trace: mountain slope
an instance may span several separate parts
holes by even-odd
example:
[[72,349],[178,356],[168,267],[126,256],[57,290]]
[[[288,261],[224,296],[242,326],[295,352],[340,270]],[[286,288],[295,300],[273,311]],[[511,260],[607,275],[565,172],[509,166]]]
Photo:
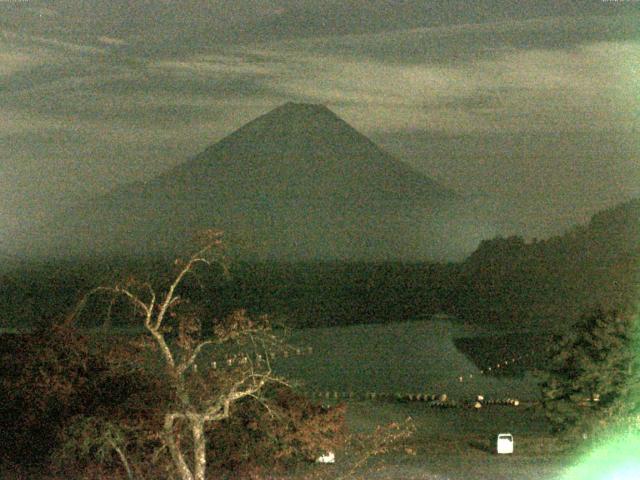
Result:
[[170,252],[186,237],[198,229],[214,227],[227,231],[235,244],[242,244],[242,254],[262,258],[296,259],[421,259],[442,257],[450,248],[451,212],[459,210],[462,198],[387,154],[324,106],[288,103],[254,120],[187,162],[148,182],[123,186],[105,196],[67,212],[55,222],[55,228],[48,233],[59,249],[72,254],[100,254]]
[[587,225],[574,227],[563,235],[540,241],[526,242],[520,237],[498,238],[482,242],[479,248],[461,264],[461,272],[456,289],[456,315],[471,322],[504,325],[525,328],[539,327],[555,329],[572,325],[581,315],[593,313],[597,308],[627,312],[637,307],[638,289],[640,285],[640,199],[634,199],[595,214]]

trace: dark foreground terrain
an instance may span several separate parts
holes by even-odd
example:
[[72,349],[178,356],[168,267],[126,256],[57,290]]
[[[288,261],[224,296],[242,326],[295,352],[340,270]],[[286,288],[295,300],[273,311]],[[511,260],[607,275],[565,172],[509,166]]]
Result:
[[[377,425],[403,421],[410,416],[417,429],[412,438],[405,442],[400,452],[383,455],[371,459],[355,478],[398,480],[479,480],[483,479],[500,480],[554,480],[560,478],[563,472],[572,462],[572,456],[562,452],[561,445],[546,433],[547,426],[537,407],[487,406],[477,411],[468,407],[445,409],[430,408],[421,403],[410,403],[358,401],[348,403],[347,418],[350,431],[356,433],[373,431]],[[352,466],[350,462],[343,461],[338,453],[335,465],[309,465],[287,474],[273,475],[272,480],[300,480],[308,478],[338,478]],[[508,432],[514,435],[515,450],[513,455],[499,455],[495,453],[495,438],[499,432]],[[16,479],[52,480],[33,472],[26,476],[16,476],[12,471],[0,470],[0,478],[9,480]]]
[[[412,418],[417,430],[412,438],[406,442],[404,450],[372,459],[358,478],[396,480],[530,480],[554,480],[560,478],[573,459],[572,455],[563,452],[561,445],[547,433],[547,427],[539,409],[534,407],[489,406],[478,410],[468,408],[435,409],[419,403],[385,403],[368,401],[348,403],[348,423],[352,432],[372,431],[377,425],[392,422],[401,422],[408,417]],[[495,440],[499,432],[513,433],[515,449],[513,455],[498,455],[495,451]],[[335,465],[314,466],[312,470],[325,469],[326,478],[337,478],[348,465],[342,465],[338,455]],[[303,471],[299,473],[287,478],[304,478]]]

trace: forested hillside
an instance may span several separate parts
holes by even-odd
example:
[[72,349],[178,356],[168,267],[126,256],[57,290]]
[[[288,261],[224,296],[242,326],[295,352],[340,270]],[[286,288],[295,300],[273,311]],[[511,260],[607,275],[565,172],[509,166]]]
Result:
[[[265,313],[295,326],[320,326],[401,321],[438,313],[453,314],[463,320],[488,327],[534,329],[562,328],[596,307],[623,310],[631,306],[638,285],[640,258],[640,200],[634,200],[594,215],[589,224],[573,228],[564,235],[545,240],[526,242],[517,236],[484,241],[473,254],[462,263],[438,264],[398,262],[231,262],[229,275],[223,278],[216,269],[199,273],[184,284],[205,308],[199,315],[209,323],[238,307],[246,308],[255,313]],[[143,280],[170,276],[162,260],[95,259],[92,263],[55,263],[23,266],[5,273],[0,279],[0,326],[28,325],[65,314],[79,299],[82,293],[95,286],[133,277]],[[132,312],[119,309],[117,302],[112,308],[112,322],[126,324]],[[86,317],[93,324],[103,323],[108,303],[95,305],[96,315]]]
[[637,298],[640,260],[640,200],[636,199],[595,214],[587,225],[575,227],[563,235],[545,240],[526,242],[520,237],[499,238],[482,242],[478,249],[462,263],[460,272],[453,288],[455,292],[455,314],[466,320],[479,323],[495,323],[526,327],[539,326],[561,326],[576,320],[578,316],[599,306],[606,310],[610,309],[627,310]]

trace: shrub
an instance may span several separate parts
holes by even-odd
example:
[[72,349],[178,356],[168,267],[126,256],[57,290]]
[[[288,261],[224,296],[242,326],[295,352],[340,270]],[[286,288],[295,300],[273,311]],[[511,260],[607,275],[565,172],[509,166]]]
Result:
[[309,399],[286,386],[279,385],[270,388],[266,395],[269,400],[268,409],[254,398],[240,403],[232,417],[207,431],[212,469],[233,472],[243,471],[249,468],[252,472],[262,468],[277,469],[302,461],[312,461],[320,455],[329,450],[337,450],[345,439],[344,415],[346,406],[325,407],[312,403]]
[[[172,470],[169,460],[158,453],[164,445],[160,436],[162,418],[159,413],[172,399],[162,374],[153,375],[130,360],[146,348],[136,339],[113,338],[102,344],[68,326],[55,325],[29,334],[2,337],[2,360],[0,402],[0,451],[4,464],[52,466],[52,473],[85,478],[128,478],[124,458],[130,471],[165,476]],[[268,388],[261,400],[249,398],[238,403],[230,419],[211,426],[206,433],[212,470],[240,473],[282,467],[298,461],[310,460],[327,450],[337,448],[344,436],[344,406],[327,408],[314,404],[301,394],[284,385],[276,384]]]
[[20,465],[39,464],[45,462],[55,445],[56,439],[68,418],[82,412],[85,407],[85,400],[90,397],[92,389],[91,373],[103,367],[98,359],[90,354],[87,338],[72,329],[57,324],[47,330],[41,329],[29,334],[2,337],[2,353],[0,377],[0,450],[5,458]]

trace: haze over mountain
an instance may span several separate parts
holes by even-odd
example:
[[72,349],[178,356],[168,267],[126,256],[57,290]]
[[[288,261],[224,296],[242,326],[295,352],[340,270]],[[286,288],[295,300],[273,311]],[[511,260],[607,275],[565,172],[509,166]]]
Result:
[[56,252],[69,255],[169,252],[199,229],[216,227],[226,231],[245,257],[286,259],[438,259],[459,257],[470,252],[489,232],[489,227],[466,211],[465,199],[389,155],[321,104],[287,103],[252,121],[190,160],[147,182],[129,184],[65,212],[47,225],[39,235],[41,245],[32,245],[32,252],[50,253],[52,243]]

